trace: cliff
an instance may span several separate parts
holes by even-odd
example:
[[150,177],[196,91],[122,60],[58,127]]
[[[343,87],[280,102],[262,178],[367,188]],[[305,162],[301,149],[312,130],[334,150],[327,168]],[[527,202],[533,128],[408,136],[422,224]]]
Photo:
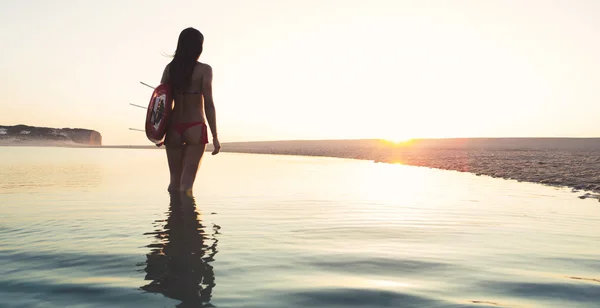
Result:
[[77,128],[58,128],[38,127],[23,125],[16,125],[14,126],[0,126],[0,142],[5,145],[16,144],[37,144],[44,145],[48,144],[59,145],[87,145],[98,146],[102,145],[102,137],[100,133],[93,130]]

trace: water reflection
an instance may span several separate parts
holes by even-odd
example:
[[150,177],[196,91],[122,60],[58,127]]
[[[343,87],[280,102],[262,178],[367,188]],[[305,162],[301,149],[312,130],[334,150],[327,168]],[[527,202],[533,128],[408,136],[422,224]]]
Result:
[[90,163],[43,163],[28,161],[0,165],[0,193],[8,193],[39,192],[43,190],[77,190],[95,188],[101,185],[103,176],[102,168],[99,165]]
[[154,293],[160,293],[167,297],[181,301],[179,307],[187,307],[191,305],[195,307],[213,307],[210,302],[215,281],[213,268],[209,263],[213,261],[217,251],[217,240],[215,236],[218,232],[219,226],[214,224],[209,228],[201,221],[201,214],[197,211],[195,201],[193,197],[182,196],[178,194],[172,194],[167,219],[156,221],[157,231],[144,234],[154,236],[155,241],[146,247],[152,248],[147,257],[144,269],[146,273],[145,280],[152,280],[149,284],[142,286],[142,290]]

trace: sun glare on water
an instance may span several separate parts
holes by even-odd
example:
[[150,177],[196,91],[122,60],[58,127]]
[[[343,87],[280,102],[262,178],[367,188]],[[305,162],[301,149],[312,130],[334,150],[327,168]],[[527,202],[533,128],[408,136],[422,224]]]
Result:
[[408,143],[414,139],[410,138],[405,138],[402,137],[398,138],[389,138],[383,139],[386,141],[395,144],[399,145],[400,144],[404,144]]

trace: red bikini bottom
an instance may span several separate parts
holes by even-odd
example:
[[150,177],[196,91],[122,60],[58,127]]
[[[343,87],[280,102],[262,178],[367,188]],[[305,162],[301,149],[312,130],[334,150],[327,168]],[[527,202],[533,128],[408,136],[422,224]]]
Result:
[[200,139],[200,144],[204,143],[205,144],[209,142],[208,140],[207,127],[205,123],[203,122],[197,121],[195,122],[171,123],[171,128],[181,136],[182,136],[185,131],[190,128],[197,125],[202,125],[202,131]]

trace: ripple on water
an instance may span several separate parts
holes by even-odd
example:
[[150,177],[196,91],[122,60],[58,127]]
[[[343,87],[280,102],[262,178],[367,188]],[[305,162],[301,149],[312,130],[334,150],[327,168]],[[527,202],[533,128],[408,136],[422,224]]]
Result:
[[[572,194],[534,185],[410,167],[378,166],[364,162],[310,158],[231,155],[210,158],[198,179],[197,199],[170,199],[164,191],[167,179],[154,176],[158,171],[168,175],[162,151],[79,150],[75,153],[61,150],[58,156],[65,162],[70,152],[80,165],[94,161],[96,173],[79,168],[63,168],[56,178],[45,169],[27,168],[27,161],[18,158],[21,178],[13,181],[0,209],[0,306],[169,307],[181,306],[256,307],[597,307],[600,300],[599,215],[598,201],[574,199]],[[39,180],[72,179],[67,186],[34,185]],[[51,149],[44,149],[44,158],[54,165]]]
[[600,294],[600,284],[587,282],[571,282],[564,278],[561,282],[557,279],[548,279],[544,281],[533,281],[529,282],[523,281],[481,281],[474,287],[487,294],[494,293],[511,297],[524,299],[538,305],[558,306],[562,304],[566,307],[575,307],[580,304],[594,305],[598,303],[598,298]]

